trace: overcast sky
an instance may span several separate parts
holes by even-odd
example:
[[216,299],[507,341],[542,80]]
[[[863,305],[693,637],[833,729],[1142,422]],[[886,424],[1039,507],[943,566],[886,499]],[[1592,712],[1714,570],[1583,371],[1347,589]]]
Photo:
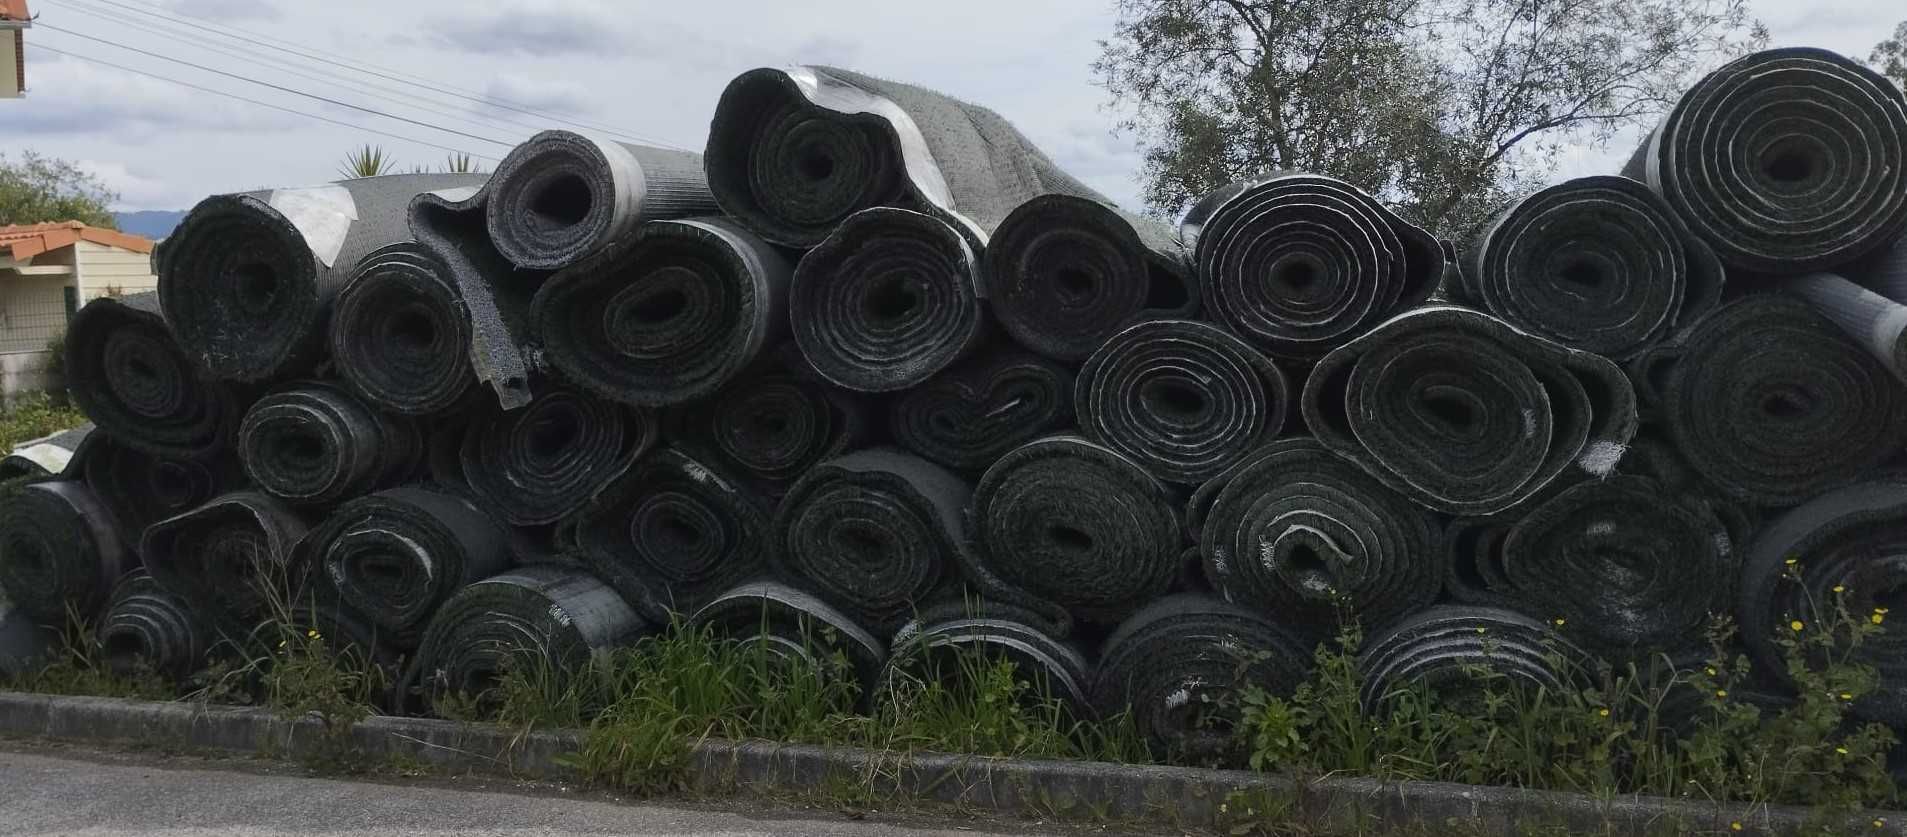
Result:
[[[41,24],[27,33],[29,97],[0,101],[0,150],[30,149],[80,162],[121,194],[121,209],[184,209],[210,193],[331,180],[345,152],[366,142],[381,145],[403,164],[438,165],[447,151],[237,101],[54,53],[54,48],[303,112],[473,153],[492,166],[512,144],[552,121],[386,80],[346,73],[354,88],[324,74],[345,71],[276,49],[285,42],[339,62],[373,64],[453,88],[699,152],[714,104],[729,78],[749,68],[797,63],[836,64],[928,86],[992,107],[1011,119],[1069,170],[1126,205],[1137,207],[1139,156],[1130,137],[1120,136],[1090,67],[1112,25],[1113,0],[971,0],[929,3],[900,0],[218,0],[30,0]],[[1753,0],[1776,45],[1820,45],[1862,58],[1907,12],[1876,0]],[[1610,150],[1575,149],[1561,165],[1558,176],[1613,171],[1631,143],[1619,140]],[[143,8],[194,21],[212,21],[280,40],[250,46],[137,12]],[[446,133],[251,84],[245,78],[268,82],[468,134]],[[134,47],[232,73],[236,79],[150,57],[82,36]],[[291,65],[282,67],[241,53],[255,51]]]

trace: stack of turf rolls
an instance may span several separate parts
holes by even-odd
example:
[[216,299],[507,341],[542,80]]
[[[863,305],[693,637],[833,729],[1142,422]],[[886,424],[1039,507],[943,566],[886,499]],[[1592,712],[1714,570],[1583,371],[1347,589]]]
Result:
[[[94,426],[27,445],[9,460],[0,520],[0,669],[43,660],[69,613],[91,621],[111,663],[178,675],[275,618],[401,672],[398,707],[483,692],[525,654],[559,673],[679,622],[800,659],[839,651],[866,690],[908,670],[955,678],[971,668],[927,665],[963,648],[1002,654],[1083,718],[1127,711],[1162,752],[1224,751],[1226,692],[1253,684],[1277,693],[1305,679],[1317,644],[1358,623],[1368,705],[1403,685],[1460,683],[1480,666],[1539,685],[1563,684],[1594,660],[1689,659],[1715,614],[1738,621],[1752,658],[1775,681],[1786,675],[1775,636],[1833,603],[1875,613],[1907,600],[1907,479],[1894,469],[1907,427],[1907,98],[1860,64],[1817,49],[1779,49],[1739,58],[1688,90],[1621,174],[1573,179],[1527,195],[1460,240],[1442,240],[1349,182],[1311,173],[1273,172],[1205,195],[1176,228],[1126,212],[1069,175],[998,114],[932,91],[826,66],[749,70],[721,94],[702,155],[547,131],[515,149],[493,174],[388,176],[207,198],[156,251],[157,294],[91,301],[73,320],[65,349],[71,392]],[[1907,723],[1906,635],[1889,624],[1860,651],[1882,674],[1862,717]]]

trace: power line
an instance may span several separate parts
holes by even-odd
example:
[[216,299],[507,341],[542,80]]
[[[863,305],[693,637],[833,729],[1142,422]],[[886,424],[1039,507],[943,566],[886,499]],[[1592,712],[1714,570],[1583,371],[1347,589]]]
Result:
[[89,0],[147,16],[194,28],[222,37],[288,53],[309,60],[415,87],[551,122],[603,133],[630,141],[683,150],[681,146],[628,130],[539,111],[527,105],[367,62],[344,62],[322,55],[294,42],[235,26],[213,23],[206,18],[179,12],[180,18],[164,14],[142,4],[121,2],[117,0]]
[[[417,94],[351,79],[338,73],[313,68],[311,73],[304,72],[297,62],[243,47],[228,47],[210,42],[202,36],[188,31],[153,25],[151,30],[175,37],[198,48],[243,61],[259,61],[277,65],[280,71],[323,84],[346,87],[353,93],[416,109],[478,127],[510,129],[505,124],[533,131],[540,130],[542,126],[493,118],[471,118],[482,115],[463,113],[434,106],[435,102]],[[98,17],[127,26],[134,26],[112,13],[79,6],[69,6],[69,10]],[[376,90],[388,91],[391,95],[379,94]]]
[[95,42],[248,83],[338,106],[470,139],[506,147],[515,147],[515,143],[460,131],[295,89],[252,78],[105,39],[73,31],[36,21],[35,29],[44,29]]
[[498,158],[481,155],[429,141],[406,136],[298,110],[138,69],[97,58],[67,51],[35,42],[32,48],[104,66],[145,77],[267,108],[340,126],[458,154],[468,154],[474,158],[497,163]]
[[[360,80],[337,71],[330,71],[265,51],[218,42],[190,29],[175,29],[168,23],[132,23],[117,13],[72,5],[77,0],[68,0],[67,8],[128,27],[151,27],[151,31],[162,32],[198,48],[245,61],[264,61],[296,76],[332,86],[344,86],[352,92],[457,120],[467,124],[506,131],[540,132],[548,126],[472,111],[454,111],[437,106],[435,99],[393,86]],[[184,28],[192,25],[179,21]],[[154,15],[163,22],[167,18]]]

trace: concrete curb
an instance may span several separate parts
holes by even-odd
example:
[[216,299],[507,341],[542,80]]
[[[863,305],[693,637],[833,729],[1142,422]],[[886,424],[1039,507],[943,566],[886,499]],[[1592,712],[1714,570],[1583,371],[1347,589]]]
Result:
[[[946,805],[1003,815],[1105,823],[1136,823],[1197,828],[1228,828],[1246,822],[1286,822],[1384,832],[1530,835],[1532,827],[1611,835],[1836,833],[1907,835],[1907,814],[1832,814],[1795,807],[1706,803],[1647,797],[1595,798],[1574,794],[1424,782],[1385,782],[1351,777],[1303,781],[1260,773],[1098,763],[1025,761],[752,742],[707,741],[693,748],[686,774],[689,791],[702,793],[858,799],[874,804],[895,800]],[[317,719],[286,721],[263,709],[0,692],[0,736],[285,756],[313,753],[324,735]],[[422,763],[446,771],[574,781],[581,778],[565,756],[581,749],[582,734],[575,731],[523,732],[491,726],[426,719],[377,717],[351,728],[351,742],[365,761]]]

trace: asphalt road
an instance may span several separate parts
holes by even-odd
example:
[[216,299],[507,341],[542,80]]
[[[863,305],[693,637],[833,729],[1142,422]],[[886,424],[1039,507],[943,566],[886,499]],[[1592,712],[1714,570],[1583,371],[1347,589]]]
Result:
[[335,780],[284,772],[263,774],[195,761],[32,748],[0,750],[0,835],[57,834],[94,835],[477,835],[798,835],[852,837],[883,835],[986,835],[1033,834],[1015,824],[939,824],[938,829],[893,821],[854,821],[843,817],[774,810],[742,801],[729,810],[700,806],[619,803],[538,786],[508,788]]

